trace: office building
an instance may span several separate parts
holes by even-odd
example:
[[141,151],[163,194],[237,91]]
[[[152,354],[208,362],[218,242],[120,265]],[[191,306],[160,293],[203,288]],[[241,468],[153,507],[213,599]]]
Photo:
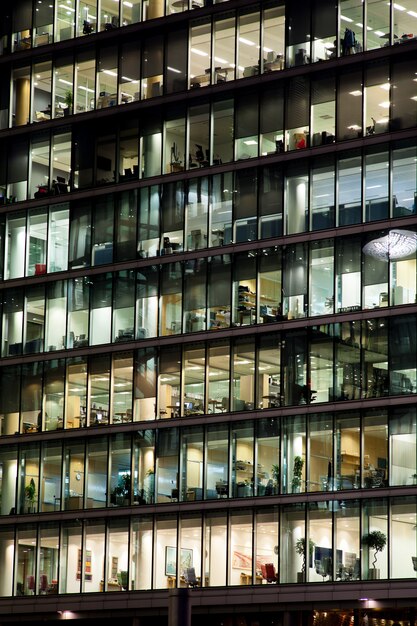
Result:
[[417,197],[417,4],[413,0],[17,0],[0,7],[0,487],[0,622],[54,623],[63,619],[140,626],[188,626],[190,610],[193,626],[414,626],[417,559],[416,313]]

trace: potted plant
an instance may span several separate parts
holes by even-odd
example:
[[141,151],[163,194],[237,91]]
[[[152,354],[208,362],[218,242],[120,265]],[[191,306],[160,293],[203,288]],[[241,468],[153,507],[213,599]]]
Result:
[[382,552],[387,542],[387,537],[383,532],[378,530],[374,530],[364,537],[363,542],[369,549],[374,551],[374,559],[372,563],[373,569],[369,569],[368,577],[371,579],[379,579],[380,575],[380,571],[379,568],[376,568],[377,556],[378,552]]
[[[305,578],[306,564],[306,543],[305,538],[299,538],[296,542],[295,546],[295,550],[298,555],[302,556],[303,561],[302,564],[302,571],[297,573],[297,582],[304,582]],[[309,560],[312,558],[315,545],[315,542],[311,539],[309,539]]]
[[35,483],[33,478],[32,477],[29,483],[29,484],[25,486],[25,498],[28,502],[29,503],[28,508],[28,512],[34,512],[35,507],[36,493],[36,488]]
[[145,498],[147,503],[152,503],[154,500],[154,494],[155,486],[154,488],[155,481],[154,468],[149,468],[145,475],[144,486]]
[[67,106],[67,107],[64,111],[64,115],[69,115],[72,113],[73,99],[73,95],[71,90],[67,90],[64,97],[64,101]]
[[302,472],[304,461],[301,456],[295,456],[294,461],[293,469],[292,486],[292,493],[296,493],[300,492],[301,488],[302,476]]
[[271,468],[271,472],[273,480],[273,483],[274,493],[278,493],[279,477],[280,472],[280,468],[278,464],[273,464]]
[[127,590],[128,588],[128,572],[123,570],[121,571],[120,572],[120,577],[121,585],[123,590]]
[[115,504],[122,505],[130,505],[131,478],[129,473],[124,473],[119,477],[119,481],[117,485],[113,488],[113,494],[115,498]]

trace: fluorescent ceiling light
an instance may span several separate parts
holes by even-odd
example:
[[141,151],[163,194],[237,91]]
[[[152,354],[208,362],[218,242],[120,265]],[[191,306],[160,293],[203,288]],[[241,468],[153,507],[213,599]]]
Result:
[[395,3],[393,4],[394,8],[395,9],[399,11],[404,11],[407,9],[401,5]]
[[390,102],[388,101],[386,101],[384,102],[380,103],[377,105],[383,108],[387,108],[387,110],[390,106]]
[[384,32],[377,30],[375,30],[374,33],[380,37],[382,37],[386,34]]
[[223,64],[228,65],[229,63],[228,61],[222,58],[218,57],[214,57],[214,60],[218,62]]
[[251,41],[242,37],[239,37],[239,42],[243,43],[249,46],[256,46],[254,45],[256,44]]
[[73,86],[73,83],[67,80],[60,78],[59,77],[58,81],[70,86]]
[[356,26],[363,28],[363,24],[361,23],[356,23]]
[[65,9],[67,11],[74,12],[75,14],[75,9],[72,8],[72,7],[61,4],[60,6],[59,4],[59,7]]
[[167,66],[167,69],[175,73],[181,74],[181,71],[175,68],[169,67],[171,66]]
[[253,140],[247,140],[243,142],[244,144],[249,146],[252,145],[257,145],[257,141]]
[[415,232],[411,231],[396,229],[392,229],[386,236],[375,239],[366,244],[363,248],[363,252],[367,255],[382,261],[399,260],[407,257],[416,252],[417,246],[417,237]]
[[139,80],[132,79],[128,77],[124,76],[122,76],[121,79],[127,82],[135,83],[139,83]]
[[417,12],[411,11],[406,12],[411,16],[417,18]]
[[354,90],[354,91],[350,92],[349,91],[350,95],[356,96],[360,96],[362,95],[362,91],[358,90]]
[[209,56],[208,53],[205,52],[195,48],[191,48],[191,52],[192,52],[200,56],[205,57]]
[[132,3],[127,1],[128,0],[125,0],[123,3],[123,5],[129,8],[132,8],[133,6],[133,4]]
[[382,185],[372,185],[374,186],[370,186],[366,187],[367,190],[372,189],[374,189],[382,187]]
[[83,86],[79,86],[78,88],[79,90],[83,90],[91,93],[95,93],[94,89],[91,89],[87,87]]
[[417,96],[413,96],[415,97],[411,97],[410,99],[416,101],[417,101]]
[[345,16],[341,15],[340,18],[343,22],[344,21],[351,23],[353,22],[353,20]]
[[390,83],[387,83],[380,85],[380,88],[385,90],[388,91],[389,91],[390,87]]

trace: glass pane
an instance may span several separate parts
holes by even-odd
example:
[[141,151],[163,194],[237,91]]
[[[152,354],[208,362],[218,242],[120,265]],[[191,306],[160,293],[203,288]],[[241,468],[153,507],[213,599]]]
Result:
[[208,352],[208,395],[206,412],[217,413],[230,410],[230,392],[229,388],[230,370],[230,348],[228,343],[219,342],[210,345]]
[[337,417],[335,424],[336,446],[336,469],[335,476],[336,480],[335,489],[347,489],[358,488],[360,484],[360,438],[359,417],[352,412]]
[[75,510],[82,509],[84,505],[85,467],[85,453],[84,444],[66,444],[64,448],[64,506],[65,510]]
[[108,447],[107,440],[100,437],[88,441],[87,450],[87,466],[88,470],[86,473],[86,493],[87,497],[85,505],[87,509],[106,507],[107,479]]
[[128,520],[111,520],[108,527],[107,578],[107,591],[125,591],[129,590],[128,559]]
[[81,533],[82,529],[80,520],[73,522],[64,522],[62,526],[60,553],[59,588],[59,593],[80,593],[80,587],[81,577],[77,572],[76,577],[68,573],[71,569],[70,564],[73,565],[74,553],[81,559]]
[[[238,46],[238,67],[237,78],[259,74],[261,70],[260,65],[261,63],[259,42],[260,32],[260,16],[258,12],[254,12],[250,8],[245,11],[241,10],[238,20],[238,31],[239,35],[237,44]],[[270,55],[269,58],[275,60],[275,56]],[[268,57],[267,55],[263,57],[267,61]]]
[[[78,561],[82,564],[83,569],[80,573],[82,586],[82,592],[96,592],[105,590],[103,583],[105,572],[104,562],[105,548],[105,524],[97,521],[85,521],[85,540],[83,548],[83,559]],[[92,560],[94,557],[94,563]]]
[[257,473],[256,490],[256,494],[260,496],[269,495],[274,495],[279,493],[280,468],[280,424],[278,418],[272,418],[259,421],[257,425],[256,450]]
[[[229,566],[229,570],[228,575],[229,585],[248,585],[253,584],[252,576],[253,564],[252,552],[253,548],[253,521],[251,513],[245,513],[238,510],[231,512],[230,521]],[[240,568],[231,567],[233,560],[239,562]],[[244,571],[241,571],[242,566]]]
[[130,542],[131,546],[130,577],[132,581],[132,589],[136,590],[143,589],[150,589],[152,585],[152,573],[150,565],[152,562],[153,528],[153,519],[142,515],[140,518],[133,518],[131,526],[132,529]]
[[227,517],[220,513],[208,513],[205,518],[205,568],[204,566],[205,575],[204,586],[226,586],[227,541]]
[[[56,511],[61,509],[61,478],[62,456],[62,446],[52,442],[47,442],[43,444],[42,453],[42,470],[40,486],[40,510],[44,512],[49,511]],[[54,556],[54,570],[57,564],[57,551]],[[49,582],[51,581],[51,577],[49,577]]]
[[343,581],[356,580],[360,580],[360,558],[361,552],[359,514],[360,516],[359,501],[353,500],[339,503],[335,503],[335,525],[336,533],[335,537],[336,555],[336,570],[335,574],[336,578]]
[[227,498],[229,494],[229,440],[228,429],[221,425],[208,426],[207,435],[207,450],[206,475],[205,480],[206,488],[205,499]]
[[65,271],[68,266],[69,228],[69,211],[68,204],[50,206],[49,219],[48,248],[48,263],[47,272]]
[[388,482],[387,466],[388,450],[388,433],[387,416],[386,411],[380,411],[376,410],[367,412],[364,417],[364,443],[363,472],[362,481],[365,488],[374,488],[387,486]]

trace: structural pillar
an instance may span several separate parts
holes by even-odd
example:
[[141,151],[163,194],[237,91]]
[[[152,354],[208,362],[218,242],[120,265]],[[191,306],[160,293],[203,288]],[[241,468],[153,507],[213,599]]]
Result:
[[164,0],[149,0],[148,13],[148,19],[151,19],[163,16],[164,14]]
[[29,122],[30,94],[30,82],[28,78],[18,78],[15,83],[16,95],[16,101],[15,122],[16,126],[25,125]]
[[169,590],[168,619],[168,626],[191,626],[191,605],[190,590],[187,588],[175,588]]

